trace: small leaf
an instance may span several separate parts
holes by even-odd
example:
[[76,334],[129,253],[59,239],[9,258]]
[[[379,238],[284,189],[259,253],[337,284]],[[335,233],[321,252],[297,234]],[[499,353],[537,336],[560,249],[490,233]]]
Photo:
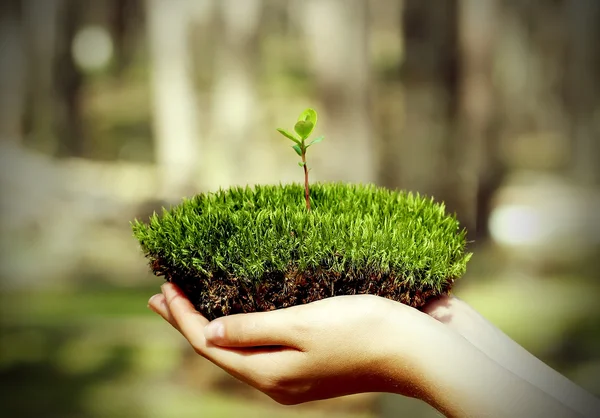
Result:
[[306,139],[311,133],[314,127],[313,123],[309,121],[298,121],[295,126],[294,129],[297,134],[303,139]]
[[321,142],[324,140],[324,136],[321,136],[317,138],[310,142],[307,146],[307,149],[310,145],[315,144]]
[[300,140],[297,138],[291,133],[286,130],[281,128],[277,128],[277,131],[280,132],[280,133],[293,141],[298,144],[300,143]]
[[307,163],[303,162],[298,162],[298,164],[301,168],[302,167]]
[[306,108],[300,115],[298,119],[298,121],[307,121],[312,123],[314,128],[316,126],[317,120],[317,113],[314,109],[310,108]]
[[300,156],[302,156],[302,151],[299,145],[295,145],[291,147],[296,151],[296,153]]

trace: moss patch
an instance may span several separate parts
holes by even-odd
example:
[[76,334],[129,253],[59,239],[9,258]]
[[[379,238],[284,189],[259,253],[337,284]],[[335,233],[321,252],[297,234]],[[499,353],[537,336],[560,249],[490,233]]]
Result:
[[269,310],[310,302],[332,296],[367,293],[383,296],[419,308],[430,298],[449,292],[453,282],[463,274],[471,254],[465,252],[466,236],[455,217],[447,214],[443,205],[421,196],[367,185],[326,183],[311,185],[311,212],[305,209],[303,186],[298,184],[239,187],[195,196],[160,214],[154,214],[147,223],[137,220],[132,223],[133,232],[149,260],[153,272],[178,285],[200,312],[210,319],[229,314]]

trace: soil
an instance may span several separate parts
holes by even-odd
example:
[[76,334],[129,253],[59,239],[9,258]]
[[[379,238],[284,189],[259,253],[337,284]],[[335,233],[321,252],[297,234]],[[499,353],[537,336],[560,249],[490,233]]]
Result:
[[155,275],[162,276],[179,287],[201,314],[210,320],[223,316],[233,314],[266,311],[304,304],[335,296],[362,294],[372,294],[400,302],[418,309],[423,307],[430,299],[449,293],[454,282],[454,278],[449,278],[443,283],[441,292],[428,286],[411,286],[408,281],[385,274],[379,274],[372,272],[352,272],[339,274],[317,271],[305,271],[301,273],[294,271],[273,273],[262,278],[261,282],[254,285],[243,282],[225,272],[214,274],[211,278],[195,277],[187,272],[178,272],[162,264],[160,259],[150,263]]

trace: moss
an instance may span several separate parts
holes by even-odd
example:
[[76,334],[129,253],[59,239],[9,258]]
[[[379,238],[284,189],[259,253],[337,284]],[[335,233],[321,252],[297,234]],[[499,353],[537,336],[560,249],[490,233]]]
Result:
[[305,209],[303,186],[298,184],[239,187],[195,196],[162,213],[153,215],[147,224],[136,219],[131,225],[156,275],[162,275],[179,286],[201,313],[211,319],[228,314],[276,309],[338,295],[368,293],[387,297],[418,308],[430,298],[449,292],[454,281],[464,273],[471,254],[465,252],[466,234],[454,216],[446,214],[444,205],[418,195],[366,185],[328,183],[311,185],[311,212]]

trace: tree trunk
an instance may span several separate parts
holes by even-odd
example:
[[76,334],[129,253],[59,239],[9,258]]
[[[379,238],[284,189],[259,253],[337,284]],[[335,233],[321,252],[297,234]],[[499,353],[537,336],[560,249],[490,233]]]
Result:
[[498,14],[496,0],[461,0],[459,4],[458,26],[459,36],[459,58],[460,66],[458,92],[458,108],[456,138],[448,144],[447,152],[451,157],[450,177],[453,181],[449,182],[448,205],[457,215],[462,224],[468,229],[469,237],[479,240],[486,235],[490,201],[500,181],[501,169],[497,155],[495,136],[492,130],[494,118],[494,91],[492,82],[493,70],[493,57],[495,44],[496,22]]
[[2,59],[0,59],[0,141],[7,141],[17,143],[21,142],[23,134],[24,99],[25,95],[25,58],[23,54],[24,48],[24,34],[21,17],[20,2],[16,0],[10,0],[0,3],[0,45],[2,45]]
[[110,31],[114,40],[115,58],[114,73],[117,79],[119,79],[134,57],[135,51],[135,39],[137,38],[138,20],[143,4],[141,0],[112,0],[107,5],[109,12],[109,19]]
[[178,199],[182,196],[195,192],[194,183],[199,165],[199,141],[197,123],[197,106],[191,74],[192,59],[189,32],[191,0],[147,0],[147,24],[151,63],[151,83],[153,94],[153,117],[157,162],[159,168],[162,197],[168,199]]
[[401,77],[404,87],[404,115],[397,115],[403,118],[403,128],[398,139],[400,152],[397,165],[399,184],[404,188],[434,196],[439,199],[447,197],[444,193],[446,189],[445,178],[456,168],[452,167],[445,150],[451,141],[457,101],[457,0],[438,2],[415,0],[406,0],[404,4],[402,19],[404,39],[405,60],[401,68]]
[[[57,47],[54,63],[54,69],[55,95],[49,96],[53,103],[49,103],[50,109],[54,109],[55,125],[54,133],[57,139],[56,153],[60,156],[68,156],[85,157],[87,153],[85,137],[82,122],[82,114],[81,91],[83,84],[83,75],[75,63],[71,48],[73,40],[80,27],[82,14],[84,6],[80,0],[62,0],[59,16]],[[39,5],[38,1],[30,0],[33,13]]]
[[600,79],[600,51],[598,44],[600,33],[598,22],[600,22],[600,3],[596,0],[572,0],[567,2],[567,14],[569,33],[566,66],[567,66],[566,83],[567,110],[571,117],[571,134],[574,148],[572,166],[573,175],[581,184],[598,185],[600,181],[600,148],[598,138],[600,134],[600,129],[597,120],[600,107],[599,93]]
[[502,36],[498,37],[494,60],[495,85],[497,90],[498,130],[499,139],[506,162],[511,169],[562,171],[565,167],[569,149],[568,130],[570,122],[559,89],[562,83],[566,61],[565,48],[568,37],[565,17],[564,2],[506,0],[498,3],[496,18],[502,26]]
[[[333,180],[355,182],[372,182],[376,180],[376,141],[372,136],[370,98],[370,65],[368,27],[368,0],[309,0],[298,3],[295,12],[301,19],[305,31],[311,68],[315,74],[319,100],[322,105],[320,122],[317,128],[319,132],[327,132],[326,141],[319,145],[323,150],[308,158],[321,167],[318,171],[322,180]],[[300,60],[303,54],[298,53]]]
[[219,46],[217,50],[211,129],[211,135],[215,158],[211,159],[211,178],[215,183],[211,187],[221,186],[225,187],[235,184],[252,182],[253,176],[257,176],[261,166],[253,163],[253,148],[251,144],[254,140],[254,131],[256,127],[257,104],[255,74],[258,55],[257,35],[263,5],[261,0],[221,0],[218,5],[222,16],[222,29],[215,38]]

